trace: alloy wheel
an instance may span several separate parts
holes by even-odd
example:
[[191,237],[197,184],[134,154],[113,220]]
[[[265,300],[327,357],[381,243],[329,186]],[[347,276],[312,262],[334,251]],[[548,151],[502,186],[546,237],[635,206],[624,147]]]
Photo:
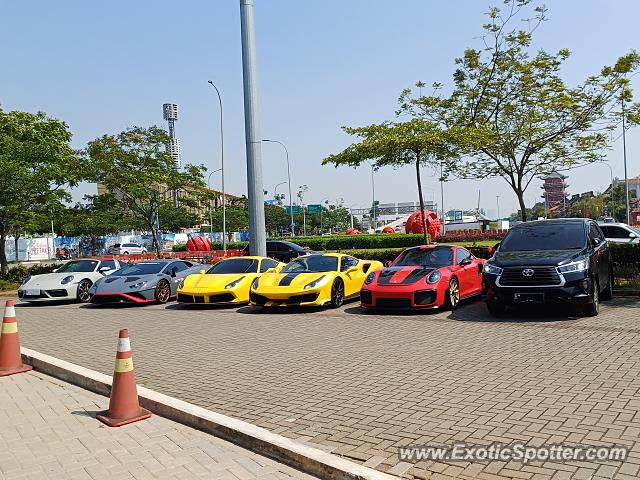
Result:
[[91,299],[91,295],[89,291],[92,285],[92,282],[88,280],[82,280],[78,285],[77,293],[77,297],[80,302],[85,303]]

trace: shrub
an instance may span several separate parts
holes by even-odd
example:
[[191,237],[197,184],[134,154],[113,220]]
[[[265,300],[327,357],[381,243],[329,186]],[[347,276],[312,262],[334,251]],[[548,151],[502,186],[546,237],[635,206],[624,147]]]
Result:
[[[405,249],[403,248],[385,248],[383,249],[349,249],[341,250],[340,253],[347,254],[363,260],[377,260],[384,263],[393,260]],[[492,254],[492,249],[488,247],[466,247],[472,254],[479,258],[488,259]]]
[[180,252],[187,251],[187,247],[186,243],[177,243],[179,244],[174,244],[171,249],[172,252]]
[[22,265],[18,265],[12,268],[10,268],[7,274],[0,276],[0,280],[4,280],[16,284],[20,284],[25,277],[35,275],[50,273],[55,269],[61,266],[61,264],[37,264],[29,267]]

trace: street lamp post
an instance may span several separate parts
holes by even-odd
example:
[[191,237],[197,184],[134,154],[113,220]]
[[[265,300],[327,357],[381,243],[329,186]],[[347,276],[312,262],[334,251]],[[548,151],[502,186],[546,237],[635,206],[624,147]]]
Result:
[[371,166],[372,193],[372,213],[371,217],[373,224],[373,233],[375,233],[375,231],[377,224],[376,210],[375,197],[375,180],[374,176],[375,168],[373,163],[366,162]]
[[[210,227],[210,234],[211,240],[213,240],[213,236],[212,213],[212,207],[211,202],[209,207]],[[222,168],[219,168],[209,173],[209,175],[207,181],[207,186],[211,191],[210,182],[211,176],[215,173],[222,170]],[[224,223],[225,220],[224,215],[224,202],[223,205],[223,231],[225,226]],[[224,238],[223,239],[223,250],[225,245]],[[224,201],[224,193],[223,195],[223,203]],[[224,237],[224,232],[223,235]]]
[[210,80],[207,82],[212,85],[216,92],[219,101],[220,117],[220,130],[221,152],[221,162],[222,190],[222,205],[223,227],[223,251],[226,252],[227,239],[226,236],[226,201],[225,186],[224,163],[224,146],[223,123],[223,109],[221,97],[219,90],[213,82]]
[[290,166],[288,150],[285,145],[281,142],[277,140],[269,139],[264,139],[261,141],[265,142],[276,143],[280,145],[284,148],[286,154],[287,172],[288,180],[289,202],[290,214],[291,226],[290,224],[291,230],[291,235],[295,237],[294,226],[294,220],[292,206],[293,206],[292,201],[291,179],[290,172]]
[[626,219],[626,223],[630,225],[630,214],[629,191],[629,186],[627,170],[626,140],[626,123],[625,114],[624,97],[621,98],[622,122],[622,129],[623,151],[624,168],[625,182],[625,199]]

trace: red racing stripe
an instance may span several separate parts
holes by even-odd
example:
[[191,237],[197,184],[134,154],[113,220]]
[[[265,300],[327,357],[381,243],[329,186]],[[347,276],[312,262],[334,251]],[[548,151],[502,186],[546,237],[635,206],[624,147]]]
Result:
[[411,272],[415,270],[415,266],[406,266],[394,273],[394,274],[389,281],[389,284],[401,284],[411,273]]

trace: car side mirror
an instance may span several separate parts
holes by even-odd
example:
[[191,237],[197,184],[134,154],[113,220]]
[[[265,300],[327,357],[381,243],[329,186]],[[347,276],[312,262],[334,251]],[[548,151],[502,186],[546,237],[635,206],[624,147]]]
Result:
[[390,267],[392,266],[392,262],[393,261],[389,260],[385,262],[384,261],[384,266],[386,267]]
[[104,267],[100,267],[98,271],[100,273],[104,273],[111,270],[111,268],[107,266],[102,266]]
[[472,263],[472,259],[468,258],[462,259],[459,263],[460,266],[464,266],[468,265]]
[[171,270],[170,272],[170,276],[172,277],[176,277],[176,273],[175,270]]
[[270,267],[272,268],[268,268],[264,273],[276,273],[277,271],[275,267]]
[[52,273],[56,273],[58,270],[58,268],[55,269],[54,270],[53,268]]
[[628,236],[630,237],[628,238],[636,238],[639,236],[636,233],[630,232]]
[[202,269],[200,271],[199,269],[199,274],[204,275],[206,272],[206,270]]
[[358,267],[356,266],[354,266],[349,268],[344,272],[347,274],[349,274],[354,273],[358,271]]

